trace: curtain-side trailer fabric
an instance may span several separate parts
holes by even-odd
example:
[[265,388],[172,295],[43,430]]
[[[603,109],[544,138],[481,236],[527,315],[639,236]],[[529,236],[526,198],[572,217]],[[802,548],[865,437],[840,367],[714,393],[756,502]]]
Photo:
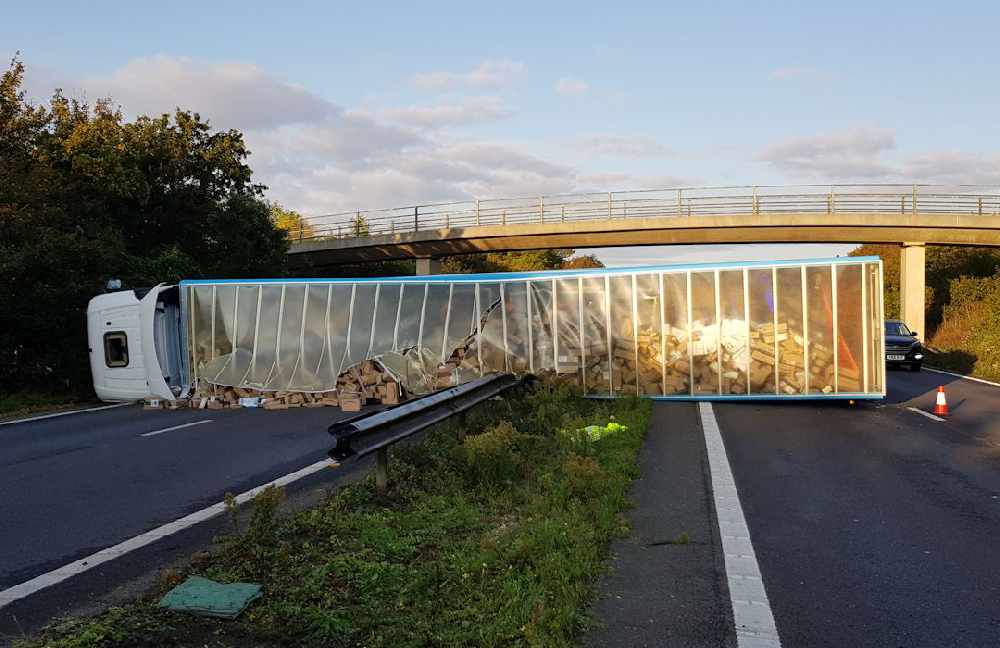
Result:
[[882,267],[878,258],[862,257],[789,262],[679,266],[551,272],[345,280],[334,279],[182,282],[187,314],[191,371],[196,381],[263,390],[322,392],[336,389],[337,376],[366,359],[379,359],[414,394],[462,383],[491,372],[533,373],[580,386],[588,395],[675,398],[762,398],[844,396],[880,396],[884,394]]

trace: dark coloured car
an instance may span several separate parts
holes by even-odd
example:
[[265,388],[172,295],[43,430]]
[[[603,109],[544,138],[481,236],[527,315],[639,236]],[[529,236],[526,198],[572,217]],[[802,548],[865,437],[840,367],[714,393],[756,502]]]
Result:
[[924,354],[923,346],[917,338],[918,332],[911,332],[903,322],[898,320],[885,320],[885,350],[887,366],[908,366],[911,371],[920,371]]

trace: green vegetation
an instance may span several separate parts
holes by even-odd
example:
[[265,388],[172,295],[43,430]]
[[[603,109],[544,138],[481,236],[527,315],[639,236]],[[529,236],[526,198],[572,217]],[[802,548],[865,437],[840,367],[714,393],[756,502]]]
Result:
[[484,253],[454,256],[446,258],[442,264],[444,273],[471,273],[510,272],[559,269],[601,268],[605,266],[593,255],[584,255],[574,256],[574,249],[544,249],[519,252]]
[[74,407],[84,403],[95,403],[93,395],[87,391],[75,396],[71,393],[64,392],[52,393],[37,391],[18,391],[0,394],[0,416],[7,417],[14,417],[40,411]]
[[0,276],[0,390],[31,389],[72,392],[90,388],[84,311],[90,298],[99,293],[109,278],[121,278],[126,288],[149,286],[183,277],[279,275],[284,267],[286,244],[283,232],[274,226],[268,205],[262,200],[263,185],[253,184],[242,134],[236,131],[214,131],[198,114],[178,109],[173,114],[127,120],[108,98],[89,105],[55,91],[48,105],[29,104],[23,90],[24,66],[15,59],[0,78]]
[[[994,380],[1000,380],[1000,249],[951,246],[928,246],[926,252],[926,319],[928,330],[919,332],[930,345],[928,363],[952,370]],[[852,255],[876,255],[882,257],[884,266],[886,316],[899,317],[899,282],[900,248],[894,245],[864,245],[852,251]]]
[[[587,625],[586,611],[595,577],[604,566],[610,540],[628,532],[623,516],[629,484],[637,474],[636,457],[649,418],[650,402],[637,400],[589,401],[568,390],[541,388],[470,411],[464,427],[468,434],[464,443],[456,442],[456,426],[440,426],[418,444],[395,448],[387,493],[376,494],[372,480],[340,489],[322,505],[282,520],[276,514],[283,493],[273,490],[262,493],[241,533],[223,540],[221,551],[194,559],[188,572],[227,582],[262,582],[265,594],[239,620],[226,622],[170,614],[155,607],[156,598],[183,577],[172,571],[149,599],[90,618],[57,622],[39,637],[18,643],[19,648],[77,648],[105,646],[318,646],[568,646]],[[599,434],[584,428],[599,423]]]

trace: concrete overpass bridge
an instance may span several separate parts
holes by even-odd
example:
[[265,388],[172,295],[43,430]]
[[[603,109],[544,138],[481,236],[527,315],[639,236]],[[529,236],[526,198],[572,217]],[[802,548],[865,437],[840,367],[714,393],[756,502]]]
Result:
[[440,257],[477,252],[562,248],[732,243],[895,243],[901,245],[901,315],[911,329],[924,333],[925,244],[1000,246],[1000,187],[960,185],[810,185],[741,187],[679,188],[467,201],[341,213],[307,218],[300,229],[290,232],[292,266],[322,269],[345,263],[415,258],[421,275],[435,272]]

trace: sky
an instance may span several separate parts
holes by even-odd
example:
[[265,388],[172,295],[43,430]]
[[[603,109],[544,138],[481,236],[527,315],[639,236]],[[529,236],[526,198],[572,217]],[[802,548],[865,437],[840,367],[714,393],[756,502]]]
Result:
[[[468,199],[685,186],[912,182],[1000,184],[1000,84],[995,83],[1000,54],[996,33],[1000,4],[907,2],[503,3],[177,2],[167,3],[73,2],[17,3],[4,9],[0,30],[0,54],[26,63],[29,96],[44,102],[55,87],[89,100],[111,96],[128,116],[192,109],[220,128],[244,131],[256,180],[268,186],[267,197],[308,215]],[[796,258],[844,254],[852,245],[650,247],[589,250],[610,265],[675,261]]]

